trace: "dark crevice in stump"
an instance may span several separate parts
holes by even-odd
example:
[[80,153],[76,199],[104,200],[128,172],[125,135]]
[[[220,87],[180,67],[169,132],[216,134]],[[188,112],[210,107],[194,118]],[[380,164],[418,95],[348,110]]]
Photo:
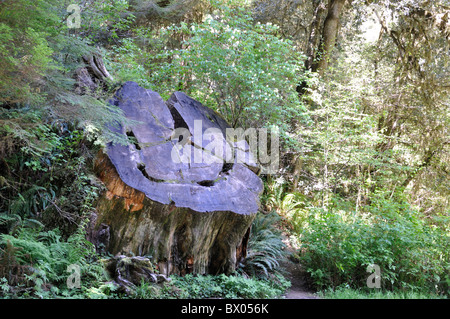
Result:
[[126,134],[128,138],[129,141],[135,146],[137,150],[141,150],[141,148],[138,142],[137,143],[137,139],[134,134],[131,130],[127,130]]
[[221,172],[225,174],[229,172],[233,167],[233,163],[224,163]]
[[214,181],[210,181],[206,180],[207,181],[203,181],[197,182],[198,185],[208,187],[214,186],[215,182]]

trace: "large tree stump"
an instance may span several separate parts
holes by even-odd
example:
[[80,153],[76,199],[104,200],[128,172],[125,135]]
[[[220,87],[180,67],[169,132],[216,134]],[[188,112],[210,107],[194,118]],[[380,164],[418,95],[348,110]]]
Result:
[[[225,132],[229,126],[219,115],[181,92],[175,92],[166,104],[156,92],[139,87],[135,82],[126,82],[111,102],[121,108],[130,123],[118,125],[111,129],[130,138],[130,145],[108,144],[106,151],[98,156],[95,167],[99,177],[108,189],[98,202],[96,223],[97,241],[102,241],[108,251],[113,254],[136,255],[150,255],[157,264],[162,274],[183,273],[230,273],[245,255],[249,229],[258,209],[260,194],[263,188],[260,178],[254,173],[257,169],[246,147],[235,147],[246,143],[227,142]],[[209,148],[201,138],[209,138],[222,147]],[[212,128],[221,134],[207,135]],[[191,161],[179,160],[187,155],[191,155]],[[247,154],[238,161],[235,154]]]

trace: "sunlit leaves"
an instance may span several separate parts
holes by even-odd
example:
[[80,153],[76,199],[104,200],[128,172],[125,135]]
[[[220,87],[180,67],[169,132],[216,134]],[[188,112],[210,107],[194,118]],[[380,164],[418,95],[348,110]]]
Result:
[[220,112],[234,126],[257,127],[272,123],[285,128],[286,118],[298,116],[302,110],[295,91],[296,85],[303,76],[302,67],[303,56],[293,49],[292,43],[275,36],[277,27],[273,25],[255,23],[249,14],[242,10],[223,7],[208,16],[203,24],[189,24],[183,23],[179,26],[172,26],[166,32],[183,35],[185,39],[181,49],[166,50],[166,58],[170,58],[171,64],[153,65],[155,82],[160,83],[160,78],[167,79],[168,72],[173,80],[173,85],[181,85],[180,89],[188,92],[209,106]]

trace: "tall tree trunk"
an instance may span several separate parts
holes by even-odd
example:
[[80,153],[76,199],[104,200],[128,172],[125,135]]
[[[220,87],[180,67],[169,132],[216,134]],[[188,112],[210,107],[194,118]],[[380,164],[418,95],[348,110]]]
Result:
[[[306,53],[307,58],[305,62],[305,69],[317,72],[322,76],[327,68],[329,60],[330,53],[335,45],[340,19],[346,0],[329,0],[328,5],[325,6],[324,0],[315,0],[314,16],[310,27],[310,31]],[[298,85],[296,89],[299,94],[300,98],[306,93],[307,85],[304,81]],[[318,55],[320,55],[320,59],[316,61]],[[324,15],[326,12],[326,17],[324,20]]]
[[313,20],[310,27],[310,32],[308,40],[308,46],[306,52],[307,59],[305,62],[305,67],[307,70],[311,70],[313,66],[315,60],[316,54],[321,36],[322,26],[324,15],[326,11],[326,7],[324,1],[325,0],[315,0],[316,6],[314,10],[314,15]]
[[[325,0],[314,0],[314,15],[309,30],[308,45],[307,43],[306,54],[305,69],[314,71],[313,68],[315,61],[316,55],[318,51],[322,30],[322,26],[326,9]],[[307,83],[304,81],[299,83],[296,89],[298,93],[300,98],[305,95],[307,87]]]
[[328,13],[323,26],[322,37],[319,49],[321,53],[321,57],[317,64],[313,66],[313,71],[317,71],[321,75],[323,75],[328,66],[330,54],[335,45],[336,41],[337,33],[341,14],[343,10],[346,0],[329,0],[328,7]]

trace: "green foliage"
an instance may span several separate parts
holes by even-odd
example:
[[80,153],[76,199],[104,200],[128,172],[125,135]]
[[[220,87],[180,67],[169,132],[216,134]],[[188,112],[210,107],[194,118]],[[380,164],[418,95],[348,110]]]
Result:
[[[63,240],[58,229],[47,231],[42,231],[26,228],[22,228],[16,236],[2,234],[0,238],[0,247],[5,246],[8,244],[16,248],[15,257],[19,265],[27,265],[31,266],[31,273],[25,275],[26,279],[33,284],[33,294],[38,297],[43,298],[53,298],[61,294],[67,297],[73,294],[81,292],[75,290],[71,291],[67,286],[67,279],[69,275],[67,271],[69,265],[77,264],[80,268],[83,284],[89,287],[92,282],[96,282],[105,278],[103,275],[103,269],[100,263],[95,261],[95,250],[92,244],[85,239],[85,234],[81,226],[80,231],[71,236],[67,241]],[[28,293],[27,291],[24,298]]]
[[101,1],[87,1],[82,5],[80,7],[82,13],[80,29],[74,31],[95,43],[106,43],[115,41],[119,38],[121,33],[126,32],[129,28],[134,19],[134,15],[128,12],[129,2],[128,0],[105,0]]
[[347,73],[349,68],[336,71],[336,78],[315,82],[316,89],[311,91],[308,97],[310,101],[310,106],[307,112],[310,121],[303,126],[297,137],[301,145],[301,151],[298,155],[297,162],[303,162],[303,176],[290,176],[289,180],[296,180],[298,186],[302,189],[302,193],[314,197],[320,197],[322,206],[326,206],[332,193],[340,195],[354,201],[357,206],[366,200],[368,195],[376,184],[385,181],[384,177],[389,176],[390,180],[402,174],[408,169],[408,165],[402,165],[396,160],[403,150],[397,149],[387,152],[379,152],[377,148],[388,140],[379,129],[377,115],[367,113],[364,104],[364,97],[367,93],[368,88],[360,83],[348,83],[353,81],[338,72]]
[[281,231],[276,228],[281,216],[274,212],[268,214],[258,213],[252,224],[248,245],[248,249],[247,256],[242,265],[242,271],[251,275],[266,276],[277,271],[280,266],[280,262],[285,256],[284,250],[285,246],[282,240]]
[[373,198],[372,205],[365,207],[365,212],[357,212],[342,209],[337,205],[324,209],[311,209],[303,225],[303,230],[300,234],[301,249],[299,257],[315,285],[320,288],[329,287],[334,288],[346,283],[351,288],[367,289],[366,281],[370,274],[366,271],[368,265],[376,264],[380,267],[382,288],[389,290],[419,290],[431,292],[438,294],[448,294],[448,284],[444,279],[449,270],[450,264],[449,248],[450,240],[448,233],[432,224],[425,222],[420,214],[413,210],[407,203],[379,196]]
[[273,25],[255,23],[249,13],[240,8],[232,8],[222,5],[201,24],[182,24],[161,29],[159,36],[168,39],[186,39],[181,42],[181,48],[173,48],[168,41],[163,51],[153,57],[153,61],[149,61],[151,81],[155,90],[171,92],[178,90],[184,91],[220,113],[233,127],[257,127],[275,125],[283,132],[288,130],[287,119],[301,116],[303,107],[295,90],[296,86],[305,76],[302,70],[303,56],[294,49],[290,41],[276,36],[277,27]]
[[[63,230],[67,224],[72,224],[71,229],[84,215],[90,213],[86,203],[92,203],[97,194],[97,187],[93,185],[87,168],[88,158],[92,156],[86,145],[90,145],[82,131],[70,127],[68,123],[60,122],[52,126],[47,124],[36,124],[37,130],[26,129],[28,130],[13,129],[9,126],[3,127],[6,134],[5,140],[10,139],[14,141],[12,147],[4,152],[5,156],[2,163],[5,169],[2,178],[3,183],[0,188],[0,195],[7,199],[1,203],[0,210],[5,218],[3,224],[7,226],[9,232],[14,227],[13,219],[18,221],[36,219],[44,220],[47,225],[59,226]],[[5,220],[9,219],[9,225]]]
[[171,285],[165,285],[161,287],[160,285],[155,285],[155,284],[142,281],[141,285],[135,287],[132,292],[132,299],[171,299],[179,296],[180,292],[178,289]]
[[173,284],[180,290],[178,298],[234,298],[279,298],[291,284],[279,274],[273,280],[263,279],[246,278],[242,276],[226,275],[210,276],[212,275],[202,276],[194,276],[189,274],[183,277],[172,276]]
[[[52,1],[42,1],[22,0],[20,1],[3,1],[0,8],[0,103],[33,100],[41,100],[41,98],[34,89],[44,74],[51,68],[51,56],[53,51],[47,37],[54,34],[50,26],[53,23],[57,23],[58,18],[52,6]],[[33,11],[33,15],[28,13]]]
[[289,184],[283,179],[285,178],[280,177],[275,180],[267,181],[265,184],[265,191],[263,195],[263,203],[265,207],[271,210],[275,210],[281,217],[286,218],[291,221],[295,220],[294,216],[296,216],[304,211],[307,204],[310,200],[303,194],[299,192],[289,192]]
[[[12,132],[29,140],[32,131],[41,129],[40,125],[32,125],[27,113],[38,114],[44,122],[63,118],[86,129],[108,141],[115,138],[113,134],[105,128],[105,124],[115,120],[122,120],[116,107],[107,104],[107,96],[88,94],[80,95],[75,92],[75,71],[82,66],[82,56],[89,55],[99,50],[92,46],[91,40],[81,34],[78,29],[68,29],[65,22],[68,15],[66,8],[70,1],[47,0],[43,1],[29,0],[19,0],[17,1],[3,1],[0,8],[0,113],[4,112],[4,107],[10,111],[6,119],[0,114],[2,125],[1,135],[4,126],[8,134]],[[114,1],[107,5],[103,0],[101,5],[97,2],[92,2],[93,10],[106,10],[103,18],[117,21],[119,12],[114,10],[114,5],[120,2],[119,11],[127,4],[123,1]],[[91,19],[90,30],[92,36],[101,31]],[[81,20],[86,21],[91,11],[86,10]],[[37,145],[29,144],[29,148],[37,148],[44,143],[38,143]]]
[[445,297],[439,296],[433,294],[411,291],[400,291],[396,292],[386,291],[372,291],[368,292],[363,290],[357,289],[353,289],[343,286],[345,287],[339,287],[335,289],[328,289],[319,293],[318,294],[320,298],[329,299],[441,299],[445,299]]
[[184,276],[171,275],[171,282],[159,285],[143,281],[139,286],[134,287],[130,294],[130,298],[137,299],[190,299],[216,298],[239,299],[271,299],[282,298],[282,296],[290,286],[290,282],[282,276],[278,274],[274,276],[270,279],[266,278],[251,278],[240,275],[227,275],[223,274],[214,276],[212,275],[196,275],[188,274]]
[[148,73],[144,65],[147,54],[143,49],[141,49],[132,39],[126,38],[121,40],[120,45],[113,46],[112,49],[105,52],[105,62],[115,79],[120,83],[128,81],[133,81],[146,88],[150,88],[151,84]]

